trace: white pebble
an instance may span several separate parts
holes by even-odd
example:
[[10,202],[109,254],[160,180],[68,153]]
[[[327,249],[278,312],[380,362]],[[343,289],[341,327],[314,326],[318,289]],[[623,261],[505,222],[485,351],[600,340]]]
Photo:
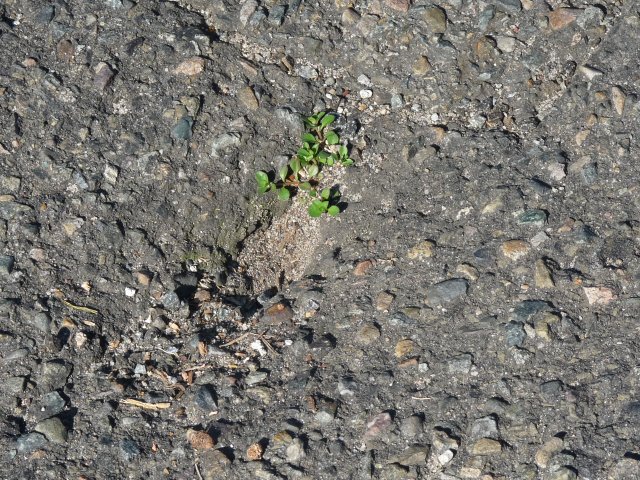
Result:
[[126,287],[125,290],[125,295],[128,297],[134,297],[137,292],[136,289],[128,287]]
[[371,81],[369,77],[363,74],[361,74],[357,79],[358,83],[359,83],[365,86],[369,87],[372,85]]
[[372,97],[373,93],[372,91],[367,89],[364,89],[359,91],[361,99],[367,99]]

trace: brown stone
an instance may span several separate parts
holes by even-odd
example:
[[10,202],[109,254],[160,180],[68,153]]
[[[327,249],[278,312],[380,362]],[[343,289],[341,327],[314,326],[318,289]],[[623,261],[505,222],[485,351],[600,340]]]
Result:
[[253,461],[261,460],[264,452],[264,449],[261,444],[256,442],[250,445],[246,452],[246,456],[248,460]]
[[601,304],[605,305],[616,299],[617,297],[612,289],[607,287],[597,286],[595,287],[583,287],[585,294],[590,305],[597,304]]
[[507,241],[502,244],[501,249],[502,253],[508,258],[512,260],[517,260],[522,257],[526,255],[529,251],[530,247],[526,241],[517,239]]
[[407,254],[408,259],[414,259],[421,260],[432,257],[434,252],[435,245],[434,241],[426,240],[419,243],[410,249]]
[[472,450],[472,455],[486,456],[493,455],[501,453],[502,449],[502,445],[499,441],[487,438],[481,438],[473,445]]
[[550,27],[553,31],[562,29],[574,22],[579,14],[580,10],[576,9],[568,8],[559,8],[548,14],[549,24]]
[[56,53],[59,60],[66,62],[71,62],[75,54],[75,49],[71,41],[66,39],[62,39],[64,40],[59,41],[56,47]]
[[445,10],[437,6],[426,9],[424,15],[424,19],[430,29],[434,33],[444,33],[447,28],[447,18]]
[[611,88],[612,103],[618,115],[622,116],[624,109],[625,104],[626,96],[622,89],[617,86]]
[[395,296],[389,292],[383,291],[378,294],[376,298],[375,305],[377,310],[382,311],[388,311],[395,298]]
[[415,354],[418,348],[418,346],[413,340],[409,339],[403,339],[396,344],[395,351],[395,357],[400,358]]
[[174,73],[178,75],[190,76],[194,76],[199,74],[203,72],[205,67],[206,60],[201,57],[194,56],[182,62],[174,69]]
[[187,431],[187,438],[193,448],[197,450],[207,450],[212,448],[215,446],[215,442],[211,436],[207,433],[203,431],[199,431],[191,429]]
[[259,105],[258,100],[253,89],[247,86],[239,90],[237,94],[238,98],[243,105],[250,110],[254,111],[258,109]]
[[555,284],[550,271],[546,264],[544,260],[540,259],[536,261],[534,271],[534,280],[536,287],[541,288],[553,288]]
[[406,12],[409,10],[410,4],[410,0],[385,0],[386,5],[391,8],[398,11],[402,12]]
[[413,66],[413,73],[416,75],[422,76],[432,70],[432,66],[429,60],[426,56],[420,56],[416,61]]
[[354,276],[362,276],[366,275],[369,270],[374,266],[374,262],[372,260],[368,259],[367,260],[363,260],[357,263],[353,271]]
[[364,345],[368,345],[372,343],[380,337],[380,331],[378,327],[374,324],[367,324],[362,327],[356,334],[356,339],[360,344]]
[[261,320],[261,321],[270,325],[278,325],[289,321],[293,318],[294,314],[293,310],[289,306],[284,303],[280,302],[266,309]]
[[558,437],[552,437],[539,448],[535,455],[535,462],[538,467],[543,469],[547,467],[552,457],[557,453],[562,450],[564,443],[562,439]]

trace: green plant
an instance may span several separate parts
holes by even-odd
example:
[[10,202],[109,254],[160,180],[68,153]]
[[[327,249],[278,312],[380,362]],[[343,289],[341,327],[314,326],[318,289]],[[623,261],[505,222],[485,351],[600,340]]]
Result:
[[349,156],[348,148],[344,144],[340,145],[340,136],[330,127],[336,117],[323,111],[305,119],[306,132],[302,136],[302,145],[288,164],[280,168],[276,175],[261,171],[255,173],[259,193],[265,193],[275,190],[280,200],[286,201],[301,191],[306,193],[311,200],[308,210],[309,216],[318,217],[325,213],[335,217],[341,212],[338,203],[341,194],[337,188],[328,188],[321,183],[324,178],[323,169],[341,165],[346,167],[352,165],[353,161]]

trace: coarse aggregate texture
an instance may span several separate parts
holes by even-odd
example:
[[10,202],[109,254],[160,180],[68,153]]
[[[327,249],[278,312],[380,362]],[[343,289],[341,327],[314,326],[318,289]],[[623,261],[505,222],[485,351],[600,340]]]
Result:
[[[630,0],[321,0],[51,0],[0,0],[0,433],[0,479],[481,479],[640,479],[640,360],[638,336],[640,268],[639,138],[640,4]],[[340,217],[309,219],[302,196],[286,203],[258,193],[253,173],[285,165],[299,146],[305,116],[329,110],[356,165],[330,173],[344,197]]]

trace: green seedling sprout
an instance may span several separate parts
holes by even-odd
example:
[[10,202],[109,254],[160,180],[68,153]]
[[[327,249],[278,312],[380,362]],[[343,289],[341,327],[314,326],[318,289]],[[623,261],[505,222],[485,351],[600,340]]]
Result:
[[305,192],[312,200],[308,208],[308,212],[311,217],[319,217],[326,213],[331,216],[336,216],[341,212],[338,203],[341,194],[338,189],[327,188],[322,185],[323,175],[323,169],[341,165],[345,167],[351,166],[354,162],[349,156],[348,148],[345,144],[340,145],[340,137],[337,132],[330,127],[336,117],[323,111],[305,119],[306,132],[302,135],[302,145],[288,164],[281,167],[276,174],[259,171],[255,174],[259,193],[263,194],[272,191],[277,192],[278,198],[283,201],[287,201],[299,191]]

